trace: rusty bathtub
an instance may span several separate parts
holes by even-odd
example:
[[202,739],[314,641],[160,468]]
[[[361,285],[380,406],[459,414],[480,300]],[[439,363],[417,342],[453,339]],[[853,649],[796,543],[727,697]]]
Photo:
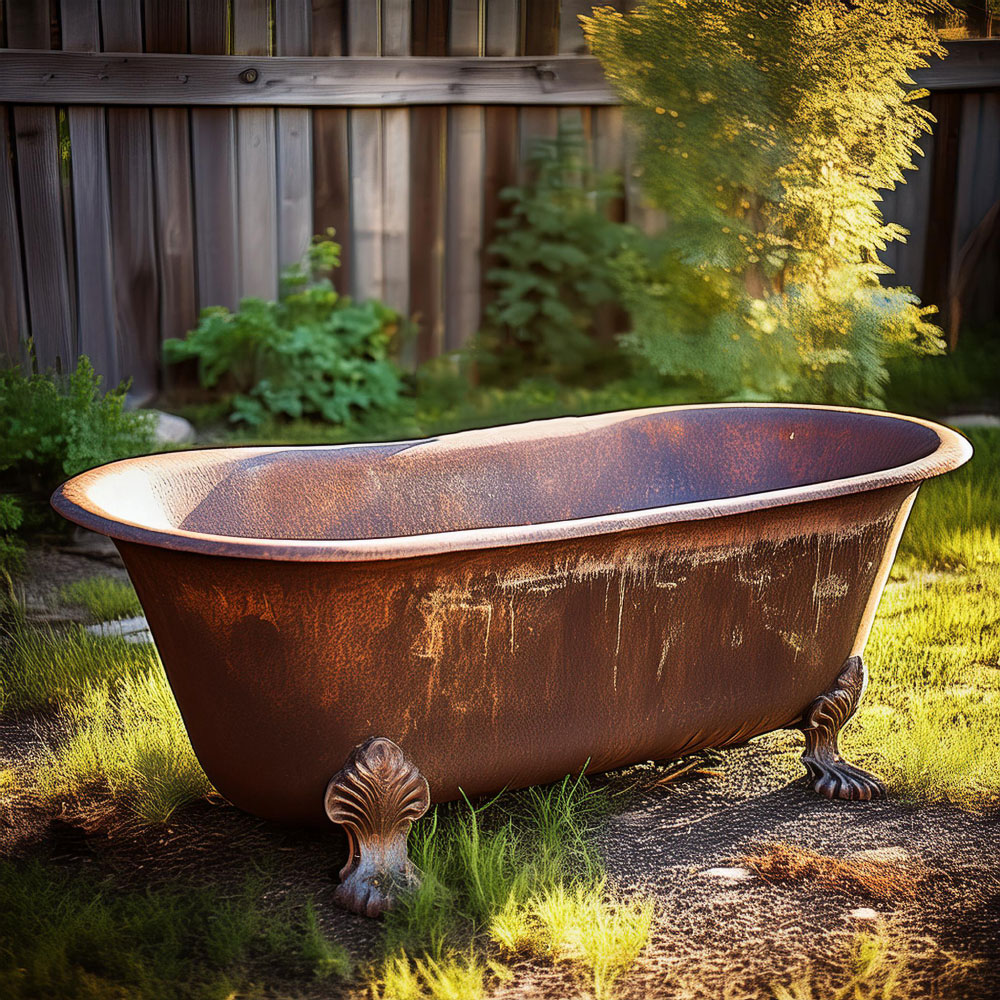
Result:
[[[349,829],[356,878],[374,878],[364,854],[391,829],[403,832],[392,863],[405,876],[405,830],[428,802],[550,781],[587,766],[592,772],[734,743],[786,726],[805,730],[807,767],[818,792],[847,799],[879,796],[879,781],[841,760],[836,733],[856,707],[866,679],[861,655],[904,524],[921,481],[955,468],[972,455],[965,438],[935,424],[885,413],[808,406],[727,404],[664,408],[551,420],[391,444],[191,450],[120,461],[79,475],[57,490],[52,503],[67,519],[114,538],[140,598],[194,747],[212,783],[235,804],[264,817],[305,823],[331,817]],[[376,912],[379,892],[369,884],[348,905]]]

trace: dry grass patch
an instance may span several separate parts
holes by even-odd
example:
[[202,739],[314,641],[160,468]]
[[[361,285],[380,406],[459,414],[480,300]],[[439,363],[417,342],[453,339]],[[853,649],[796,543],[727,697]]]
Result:
[[780,842],[766,846],[760,853],[740,858],[738,864],[750,869],[767,881],[811,882],[832,890],[853,894],[860,892],[875,898],[888,901],[903,901],[917,899],[927,875],[922,865],[907,858],[885,857],[869,854],[837,858],[791,844]]

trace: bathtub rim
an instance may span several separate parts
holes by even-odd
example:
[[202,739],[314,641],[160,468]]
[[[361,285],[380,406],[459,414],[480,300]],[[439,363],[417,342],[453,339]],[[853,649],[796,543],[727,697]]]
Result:
[[[547,418],[403,441],[350,443],[328,445],[224,446],[155,453],[117,460],[78,474],[61,485],[51,496],[52,507],[69,521],[116,540],[193,553],[251,559],[296,562],[363,562],[410,558],[548,542],[628,531],[681,522],[704,520],[876,490],[912,482],[916,488],[921,482],[963,466],[973,455],[972,444],[957,431],[933,421],[887,411],[813,404],[733,402],[650,407],[578,416]],[[934,431],[939,445],[928,455],[909,463],[855,476],[763,492],[556,521],[360,539],[270,539],[196,532],[180,528],[162,529],[104,515],[87,504],[86,488],[113,468],[146,462],[160,455],[189,455],[227,451],[259,456],[287,451],[334,451],[338,449],[397,444],[416,444],[459,435],[500,436],[505,429],[534,427],[557,421],[595,421],[612,416],[624,419],[668,412],[723,408],[734,409],[776,408],[861,414],[915,423]]]

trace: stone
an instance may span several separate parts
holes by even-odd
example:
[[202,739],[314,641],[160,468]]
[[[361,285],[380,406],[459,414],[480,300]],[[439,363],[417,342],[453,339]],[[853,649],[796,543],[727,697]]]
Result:
[[701,871],[702,875],[732,882],[749,880],[753,877],[751,872],[747,869],[738,867],[715,867]]
[[86,630],[92,634],[104,637],[117,637],[130,644],[143,644],[152,643],[153,639],[144,615],[130,618],[112,620],[93,625],[86,626]]
[[193,425],[186,419],[177,415],[150,408],[144,411],[155,417],[155,427],[154,431],[157,442],[164,444],[187,444],[195,441],[195,431]]

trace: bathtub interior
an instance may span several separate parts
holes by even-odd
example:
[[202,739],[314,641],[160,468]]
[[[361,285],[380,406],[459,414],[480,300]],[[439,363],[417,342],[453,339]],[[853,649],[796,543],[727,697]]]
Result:
[[380,445],[273,449],[221,449],[148,457],[110,467],[87,486],[86,506],[110,518],[152,528],[248,538],[309,540],[383,538],[467,529],[534,524],[752,494],[864,475],[908,464],[934,452],[940,441],[933,428],[891,416],[847,411],[769,407],[722,407],[559,419],[418,441]]

